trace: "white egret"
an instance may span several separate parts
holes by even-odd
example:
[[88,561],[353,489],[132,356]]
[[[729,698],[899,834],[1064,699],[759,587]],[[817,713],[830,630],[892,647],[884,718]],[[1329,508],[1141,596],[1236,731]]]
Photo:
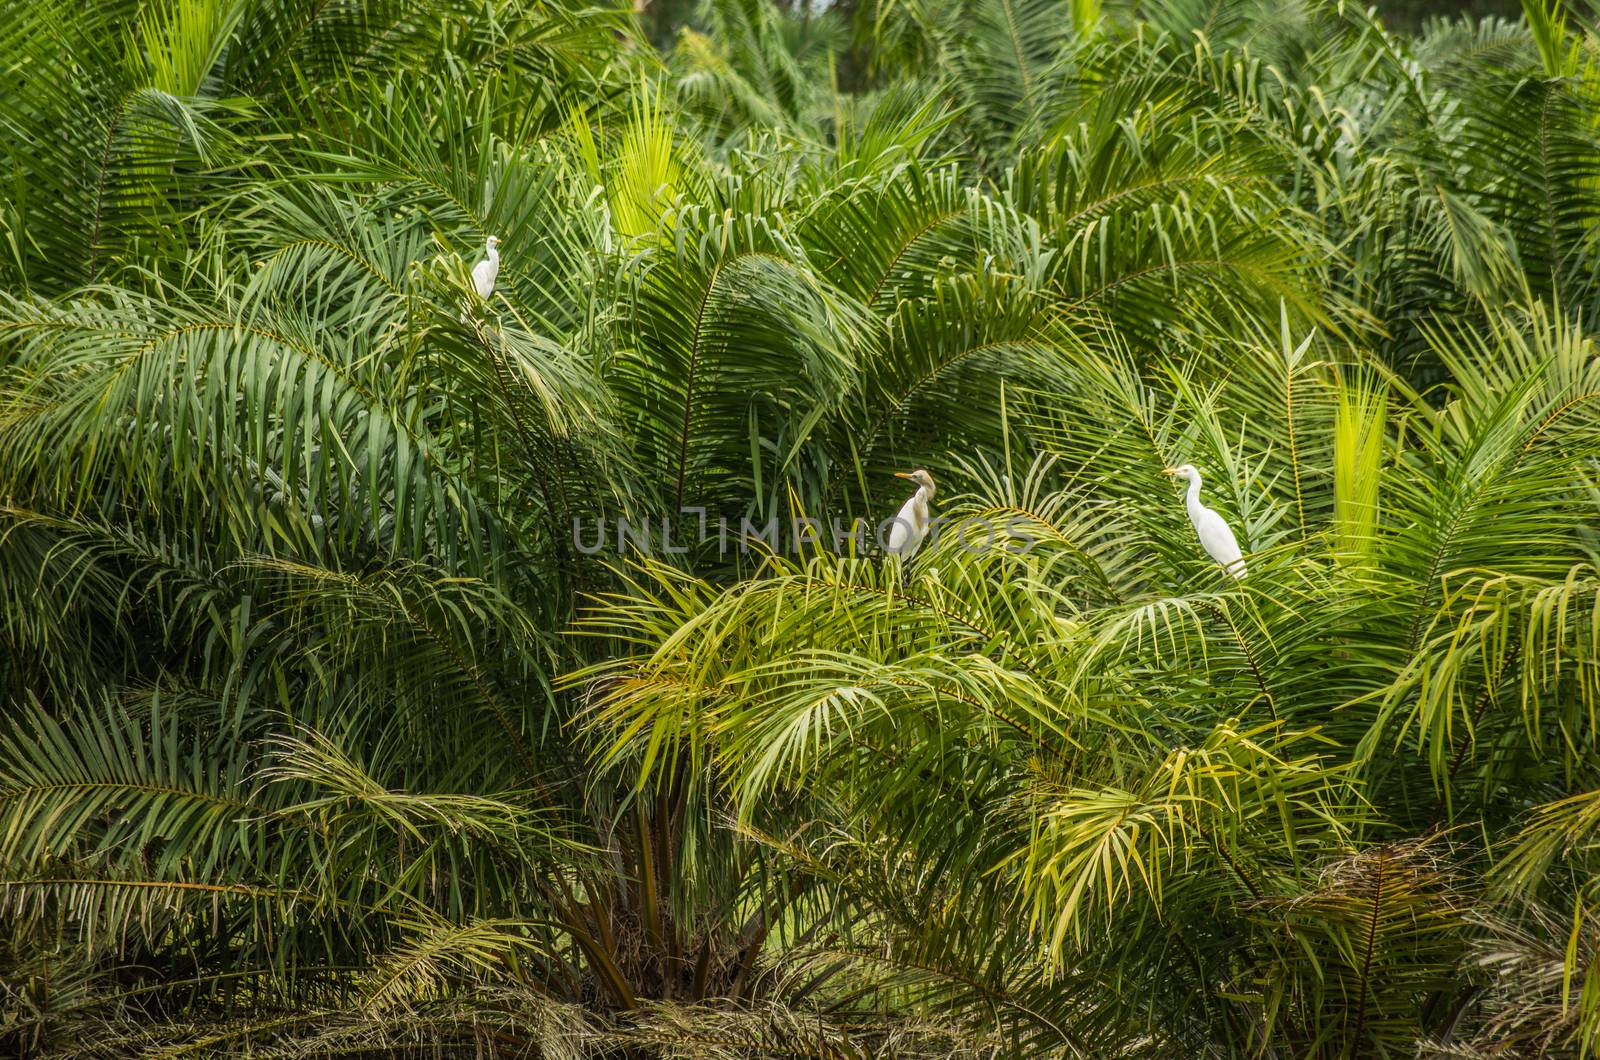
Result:
[[1201,475],[1193,464],[1185,464],[1166,468],[1162,472],[1188,481],[1185,509],[1206,553],[1234,578],[1242,578],[1247,571],[1240,548],[1233,532],[1220,514],[1200,503]]
[[887,548],[888,553],[908,559],[915,553],[927,534],[930,524],[929,504],[936,492],[936,485],[930,473],[925,470],[918,469],[908,473],[895,473],[897,477],[906,479],[917,484],[918,489],[901,507],[890,529]]
[[486,258],[477,263],[472,272],[473,285],[480,297],[487,299],[493,294],[500,264],[498,248],[501,240],[491,234],[486,241]]

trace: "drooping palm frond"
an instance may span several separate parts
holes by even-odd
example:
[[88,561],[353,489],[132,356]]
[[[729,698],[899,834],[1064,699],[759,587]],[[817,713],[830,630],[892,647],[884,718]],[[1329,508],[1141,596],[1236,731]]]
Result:
[[1468,897],[1459,893],[1460,885],[1427,840],[1415,840],[1356,852],[1324,867],[1314,884],[1301,894],[1262,903],[1263,915],[1289,923],[1297,951],[1287,960],[1300,974],[1267,964],[1252,987],[1259,992],[1259,1028],[1263,1038],[1279,1033],[1280,1021],[1304,1019],[1307,1025],[1296,1029],[1316,1055],[1405,1048],[1418,1039],[1430,999],[1461,989],[1457,974]]
[[[581,7],[537,0],[17,1],[0,31],[0,285],[0,1052],[70,1056],[146,1054],[1036,1056],[1582,1055],[1594,1039],[1596,587],[1595,119],[1597,36],[1581,11],[1530,2],[1522,17],[1392,30],[1376,12],[1324,1],[905,0],[842,6],[748,0]],[[1165,466],[1192,462],[1247,555],[1246,577],[1228,578],[1202,550]],[[886,559],[875,525],[906,499],[893,470],[934,473],[936,527],[913,557]],[[502,241],[494,292],[480,297],[470,276],[491,234]]]
[[0,105],[0,127],[6,130],[9,195],[4,215],[8,285],[53,293],[99,280],[142,262],[184,256],[192,247],[183,220],[198,208],[220,205],[224,184],[217,176],[233,155],[225,143],[240,133],[232,127],[250,112],[247,102],[225,96],[207,72],[235,27],[224,7],[206,4],[151,4],[135,17],[129,5],[95,5],[81,12],[73,4],[29,3],[8,21],[2,41],[9,56]]

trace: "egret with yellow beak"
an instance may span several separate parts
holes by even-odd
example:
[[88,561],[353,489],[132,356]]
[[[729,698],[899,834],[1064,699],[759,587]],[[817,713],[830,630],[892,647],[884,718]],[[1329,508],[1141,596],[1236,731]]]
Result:
[[929,504],[936,492],[936,485],[930,473],[925,470],[918,469],[908,473],[896,472],[896,476],[917,484],[918,489],[901,507],[890,528],[887,547],[887,552],[908,559],[916,552],[926,535],[930,526]]
[[1247,573],[1241,550],[1233,532],[1223,517],[1214,510],[1200,504],[1201,475],[1193,464],[1184,464],[1174,467],[1163,468],[1163,473],[1188,481],[1186,508],[1190,520],[1206,553],[1234,578],[1241,578]]

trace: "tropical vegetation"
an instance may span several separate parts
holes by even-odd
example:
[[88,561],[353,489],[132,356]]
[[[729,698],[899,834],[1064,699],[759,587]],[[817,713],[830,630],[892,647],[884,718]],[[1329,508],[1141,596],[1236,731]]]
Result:
[[[1521,18],[1436,19],[1403,34],[1354,4],[1309,0],[879,0],[588,6],[552,0],[6,0],[0,30],[0,948],[0,1054],[25,1056],[1008,1057],[1584,1057],[1600,1046],[1600,35],[1595,8],[1527,0]],[[941,528],[907,561],[832,527],[892,516],[913,467],[935,475]],[[1249,558],[1234,580],[1201,552],[1166,466],[1193,462]],[[503,241],[496,290],[479,298],[469,276],[491,234]]]

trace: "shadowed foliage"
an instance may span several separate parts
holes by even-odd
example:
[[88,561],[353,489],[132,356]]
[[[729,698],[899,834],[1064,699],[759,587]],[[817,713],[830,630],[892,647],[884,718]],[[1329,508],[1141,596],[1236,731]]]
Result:
[[[1324,1],[873,0],[830,6],[751,0],[585,6],[529,0],[11,0],[0,31],[0,873],[0,1054],[28,1056],[1011,1057],[1586,1057],[1600,1045],[1600,354],[1600,33],[1592,7],[1527,0],[1521,18],[1437,19],[1398,34],[1376,13]],[[1192,462],[1250,561],[1237,581],[1206,559],[1165,467]],[[912,558],[887,557],[871,528],[897,511],[909,469],[935,475],[937,528]],[[490,234],[501,239],[496,289],[480,298],[470,277]]]

